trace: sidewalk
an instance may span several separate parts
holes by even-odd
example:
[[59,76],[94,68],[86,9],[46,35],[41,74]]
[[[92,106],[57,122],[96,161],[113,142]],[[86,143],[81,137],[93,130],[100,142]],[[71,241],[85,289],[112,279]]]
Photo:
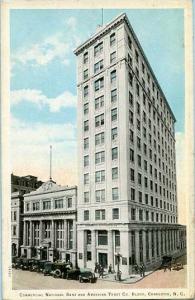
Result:
[[104,273],[104,274],[103,278],[99,278],[99,273],[95,273],[96,276],[98,280],[109,281],[119,283],[126,283],[128,284],[135,283],[141,280],[147,276],[153,273],[155,271],[147,271],[149,272],[145,272],[145,277],[142,277],[138,274],[134,274],[128,275],[125,277],[126,276],[122,276],[121,281],[119,281],[115,279],[116,273],[112,274]]

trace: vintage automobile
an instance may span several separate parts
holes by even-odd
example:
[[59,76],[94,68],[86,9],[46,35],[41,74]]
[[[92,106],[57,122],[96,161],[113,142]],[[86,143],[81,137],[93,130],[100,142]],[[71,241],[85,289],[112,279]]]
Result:
[[80,273],[80,269],[78,268],[73,268],[75,269],[71,269],[67,271],[66,279],[80,280],[79,279]]
[[31,271],[42,272],[43,272],[45,265],[45,264],[49,262],[50,261],[44,260],[36,260],[36,263],[35,261],[32,267]]
[[15,263],[14,267],[17,269],[22,269],[23,263],[23,257],[19,257],[15,259]]
[[70,267],[69,264],[62,262],[47,262],[44,267],[43,273],[45,277],[47,275],[51,275],[55,278],[66,278],[67,271],[68,271]]
[[82,282],[86,282],[95,283],[96,281],[96,279],[95,274],[88,269],[80,269],[79,281]]
[[17,257],[16,256],[12,256],[12,268],[16,268],[16,263]]
[[171,256],[163,256],[162,259],[161,266],[160,264],[160,269],[165,268],[163,269],[168,268],[170,269],[171,267],[171,265],[173,257]]

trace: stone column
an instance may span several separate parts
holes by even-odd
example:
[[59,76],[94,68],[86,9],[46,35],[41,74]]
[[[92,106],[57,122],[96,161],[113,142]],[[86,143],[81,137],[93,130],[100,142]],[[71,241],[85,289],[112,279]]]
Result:
[[55,248],[54,247],[54,220],[52,220],[51,223],[51,247]]
[[23,236],[23,243],[25,247],[26,245],[26,238],[27,240],[26,233],[26,221],[24,221],[24,225]]
[[96,232],[93,228],[93,230],[91,230],[91,244],[92,260],[92,264],[95,266],[96,261],[97,263],[97,259],[96,244]]
[[65,218],[64,223],[64,246],[65,252],[67,249],[67,235],[68,237],[67,230],[67,221]]
[[154,258],[156,262],[157,256],[157,243],[156,234],[156,230],[153,231],[154,239]]
[[42,242],[43,238],[43,224],[42,220],[40,220],[39,227],[39,246]]
[[142,231],[143,237],[142,235],[143,239],[143,262],[146,263],[146,231],[144,230]]
[[137,230],[135,230],[135,250],[136,262],[139,266],[140,262],[140,256],[139,241],[139,231]]
[[148,232],[149,240],[149,259],[151,262],[152,258],[152,249],[151,251],[152,246],[151,233],[150,229]]
[[112,230],[108,230],[108,267],[111,263],[113,269],[114,264],[114,260],[113,258],[114,254],[113,247],[113,232]]
[[161,230],[158,230],[158,234],[159,246],[159,256],[161,256]]
[[32,247],[33,243],[32,229],[32,221],[30,221],[30,241],[29,246]]
[[76,233],[77,235],[76,228],[76,220],[73,220],[73,250],[76,251],[77,249],[77,244]]

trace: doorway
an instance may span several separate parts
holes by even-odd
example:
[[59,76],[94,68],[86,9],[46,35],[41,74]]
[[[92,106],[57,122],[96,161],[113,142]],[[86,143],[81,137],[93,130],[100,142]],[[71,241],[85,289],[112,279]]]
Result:
[[45,247],[41,249],[41,260],[47,260],[47,247]]
[[108,264],[107,261],[107,253],[98,253],[98,256],[99,264],[105,268],[107,268]]

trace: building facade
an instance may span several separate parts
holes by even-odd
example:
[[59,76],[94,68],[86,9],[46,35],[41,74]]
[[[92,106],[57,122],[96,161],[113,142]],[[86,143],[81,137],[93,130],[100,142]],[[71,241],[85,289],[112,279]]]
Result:
[[30,175],[24,176],[20,176],[14,175],[12,172],[11,177],[11,193],[19,191],[24,194],[26,193],[30,193],[31,191],[35,190],[40,187],[43,183],[42,181],[38,180],[37,181],[37,177]]
[[21,252],[20,251],[20,246],[22,245],[23,233],[22,215],[23,213],[23,193],[19,191],[15,192],[14,191],[11,195],[11,234],[12,252],[12,256],[20,256]]
[[78,124],[78,145],[79,167],[77,240],[78,248],[78,266],[94,268],[95,261],[107,268],[110,263],[116,271],[117,257],[120,257],[120,268],[123,274],[131,274],[133,265],[144,263],[148,269],[159,263],[163,255],[168,254],[178,255],[180,251],[179,234],[183,227],[177,224],[177,197],[175,151],[175,132],[174,125],[176,120],[126,15],[122,14],[105,26],[100,28],[94,35],[76,49],[77,63]]
[[21,247],[21,254],[29,258],[36,257],[40,259],[45,259],[50,261],[54,261],[59,259],[68,261],[69,259],[75,266],[77,257],[76,252],[76,217],[77,195],[77,187],[60,186],[51,180],[47,181],[35,191],[24,195],[23,233],[23,244]]

